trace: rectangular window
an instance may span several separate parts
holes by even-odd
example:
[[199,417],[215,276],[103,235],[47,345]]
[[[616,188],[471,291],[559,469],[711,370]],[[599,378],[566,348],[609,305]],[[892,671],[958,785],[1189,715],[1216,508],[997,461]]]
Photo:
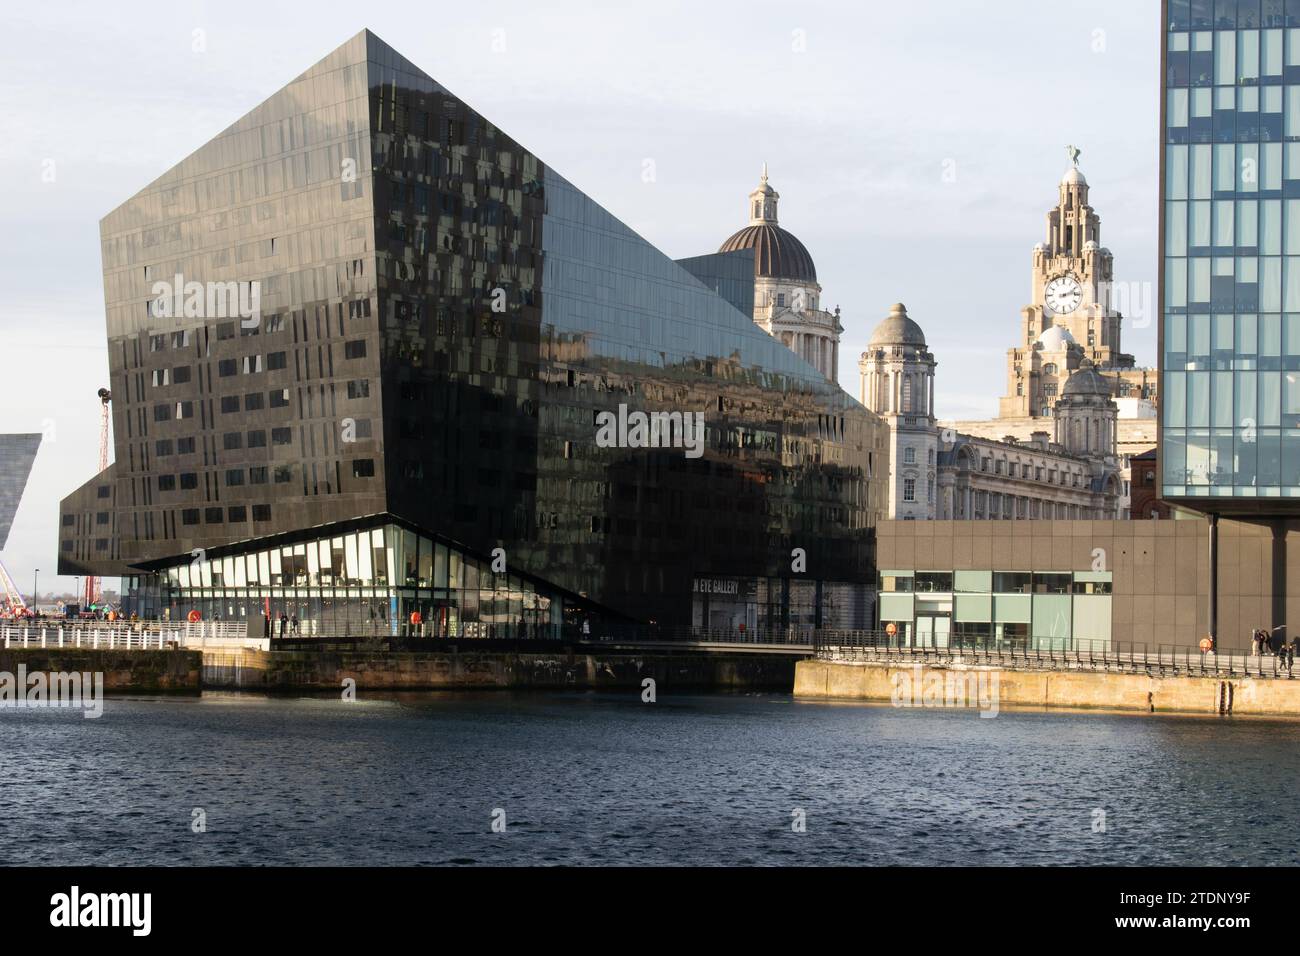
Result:
[[250,411],[259,410],[264,407],[263,398],[261,393],[249,393],[244,396],[244,405],[245,411]]
[[195,439],[192,437],[186,437],[184,438],[178,438],[176,442],[177,454],[192,454],[195,450]]
[[242,448],[243,437],[241,432],[225,433],[223,439],[223,446],[225,450],[236,450]]
[[196,473],[182,473],[180,476],[180,487],[185,490],[193,490],[197,488],[198,484]]
[[218,362],[218,373],[220,377],[229,377],[235,375],[238,369],[237,363],[235,359],[223,359]]
[[222,413],[233,413],[240,411],[240,400],[238,396],[222,396],[220,405]]
[[248,431],[247,438],[247,448],[261,448],[266,446],[266,433],[264,430]]
[[353,461],[353,477],[358,478],[366,478],[373,477],[375,473],[374,463],[373,459],[361,459]]
[[366,344],[365,340],[353,340],[345,343],[344,348],[344,357],[347,359],[355,359],[365,357],[366,353]]
[[270,408],[277,408],[287,407],[290,403],[289,389],[278,389],[268,393]]
[[249,469],[249,480],[250,484],[263,484],[267,483],[268,477],[268,468],[265,466],[254,466]]
[[167,457],[174,453],[171,439],[162,439],[155,442],[155,455],[158,457]]
[[241,469],[228,469],[225,474],[225,482],[227,486],[232,487],[240,486],[244,485],[245,481],[244,471]]
[[268,370],[284,370],[287,366],[287,353],[282,351],[268,354],[266,362]]
[[271,435],[273,444],[278,446],[289,445],[292,441],[292,429],[288,427],[272,428]]

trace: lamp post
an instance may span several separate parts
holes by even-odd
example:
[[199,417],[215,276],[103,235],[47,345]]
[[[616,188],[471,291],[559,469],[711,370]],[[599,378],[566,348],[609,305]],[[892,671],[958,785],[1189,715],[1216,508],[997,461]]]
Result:
[[34,571],[33,597],[32,600],[32,610],[33,614],[37,614],[38,592],[37,585],[39,570],[41,569],[37,568]]

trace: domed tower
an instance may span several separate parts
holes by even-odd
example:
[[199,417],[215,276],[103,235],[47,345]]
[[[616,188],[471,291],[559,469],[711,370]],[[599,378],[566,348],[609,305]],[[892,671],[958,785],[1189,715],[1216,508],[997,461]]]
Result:
[[1075,455],[1097,459],[1115,458],[1117,446],[1117,406],[1112,397],[1114,389],[1109,380],[1098,371],[1090,359],[1085,357],[1080,361],[1078,369],[1067,379],[1055,404],[1055,441]]
[[718,248],[720,253],[751,249],[754,253],[755,279],[753,320],[757,324],[811,364],[832,381],[837,380],[839,338],[842,332],[838,308],[832,313],[821,309],[821,292],[812,258],[801,241],[778,224],[779,195],[769,182],[765,163],[759,186],[749,194],[748,206],[749,224],[732,235]]
[[868,348],[860,358],[860,402],[885,420],[890,429],[890,518],[923,520],[934,518],[936,513],[936,460],[938,452],[938,430],[933,410],[935,357],[929,351],[922,328],[909,317],[904,304],[896,303],[874,330]]

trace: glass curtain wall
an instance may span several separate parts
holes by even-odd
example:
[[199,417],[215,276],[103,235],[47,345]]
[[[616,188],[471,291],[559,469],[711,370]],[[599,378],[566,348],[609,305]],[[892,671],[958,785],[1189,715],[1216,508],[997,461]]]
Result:
[[493,573],[491,563],[392,524],[312,540],[176,565],[161,572],[159,606],[163,617],[183,621],[196,610],[204,621],[241,621],[270,614],[276,636],[281,636],[280,615],[285,615],[283,636],[378,636],[558,638],[563,603],[560,597],[510,573]]

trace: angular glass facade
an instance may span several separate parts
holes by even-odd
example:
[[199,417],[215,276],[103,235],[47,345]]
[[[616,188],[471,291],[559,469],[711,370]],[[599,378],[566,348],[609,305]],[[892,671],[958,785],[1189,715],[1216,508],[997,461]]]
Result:
[[[368,31],[362,32],[102,220],[115,447],[115,465],[65,501],[61,550],[70,573],[124,574],[186,564],[194,552],[261,551],[266,539],[364,519],[399,524],[471,555],[504,549],[511,572],[543,580],[599,615],[689,625],[696,612],[694,583],[705,578],[765,580],[765,620],[774,625],[822,621],[831,608],[867,607],[873,587],[874,524],[884,510],[885,428],[875,416],[752,323],[752,318],[662,253]],[[601,446],[598,415],[621,410],[702,415],[703,454],[689,458],[681,447]],[[261,292],[258,316],[212,315],[213,287]],[[93,508],[106,511],[105,537],[91,540],[82,528]]]
[[1300,500],[1300,3],[1295,0],[1167,0],[1163,6],[1163,36],[1161,236],[1163,263],[1160,291],[1161,496],[1216,512],[1284,512],[1297,510]]

